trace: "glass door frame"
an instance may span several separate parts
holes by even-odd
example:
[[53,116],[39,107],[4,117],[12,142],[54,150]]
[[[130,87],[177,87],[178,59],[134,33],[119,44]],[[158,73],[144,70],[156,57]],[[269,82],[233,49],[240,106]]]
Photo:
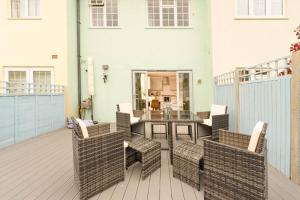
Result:
[[179,74],[189,74],[189,111],[193,112],[193,87],[192,89],[193,85],[193,74],[192,70],[179,70],[177,71],[176,72],[176,89],[177,95],[176,93],[177,103],[177,110],[180,111],[180,103],[179,98],[180,100],[179,83]]
[[146,79],[145,80],[146,97],[146,110],[150,109],[148,107],[149,97],[148,93],[149,89],[148,80],[148,72],[150,71],[144,70],[132,70],[132,106],[133,110],[136,110],[137,107],[136,102],[136,81],[135,83],[136,79],[135,78],[136,74],[141,73],[141,74],[145,74]]

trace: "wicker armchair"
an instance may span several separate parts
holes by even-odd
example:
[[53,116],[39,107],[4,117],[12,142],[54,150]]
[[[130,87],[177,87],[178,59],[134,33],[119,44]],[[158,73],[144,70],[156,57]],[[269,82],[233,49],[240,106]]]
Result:
[[[204,135],[212,135],[213,140],[214,139],[217,139],[217,133],[219,129],[223,129],[228,130],[229,124],[229,116],[227,113],[227,106],[225,114],[219,115],[212,115],[211,118],[211,124],[207,124],[203,123],[202,122],[201,127],[205,132],[206,134]],[[202,112],[197,112],[197,116],[202,119],[209,119],[211,114],[211,112],[209,111],[206,111]]]
[[268,198],[267,159],[267,145],[265,137],[266,126],[259,138],[255,153],[247,150],[251,136],[236,133],[232,133],[225,130],[219,130],[217,133],[218,137],[215,141],[204,139],[204,174],[205,178],[204,185],[204,195],[206,200],[229,200],[240,199],[263,200]]
[[[121,130],[125,132],[125,140],[127,141],[131,141],[132,135],[132,133],[144,134],[144,123],[137,122],[137,123],[132,124],[130,120],[130,114],[128,113],[124,113],[117,111],[116,114],[116,126],[118,131]],[[137,112],[134,112],[135,116]],[[138,112],[137,116],[139,114]]]
[[103,124],[87,127],[89,136],[89,138],[81,138],[80,135],[81,130],[78,123],[73,121],[74,125],[73,136],[72,134],[73,150],[74,174],[75,182],[79,189],[80,199],[87,199],[117,183],[124,180],[124,149],[123,144],[124,136],[124,132],[121,131],[110,133],[109,128],[109,124]]

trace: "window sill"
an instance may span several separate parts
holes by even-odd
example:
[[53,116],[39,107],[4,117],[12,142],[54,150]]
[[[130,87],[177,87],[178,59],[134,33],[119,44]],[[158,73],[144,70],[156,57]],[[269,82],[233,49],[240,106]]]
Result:
[[40,17],[20,17],[16,18],[12,17],[9,17],[8,20],[42,20],[42,18]]
[[287,17],[281,16],[283,17],[271,17],[273,16],[267,17],[269,16],[264,17],[248,16],[249,17],[245,16],[247,17],[235,17],[234,20],[286,20],[290,19]]
[[121,29],[121,27],[117,26],[119,27],[89,27],[89,29]]
[[147,29],[192,29],[194,28],[190,26],[186,27],[154,27],[148,26],[144,28]]

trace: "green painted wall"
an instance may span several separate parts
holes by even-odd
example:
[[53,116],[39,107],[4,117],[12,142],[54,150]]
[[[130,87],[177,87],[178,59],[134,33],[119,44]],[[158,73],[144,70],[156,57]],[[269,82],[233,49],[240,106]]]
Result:
[[67,21],[67,28],[68,26],[67,35],[67,43],[68,51],[67,49],[68,63],[68,72],[67,76],[68,80],[68,86],[66,87],[66,91],[68,110],[67,117],[74,116],[78,116],[78,97],[77,82],[78,84],[77,77],[77,51],[76,46],[77,48],[76,29],[76,1],[74,0],[68,0],[67,3],[67,17],[66,15]]
[[[93,57],[95,64],[95,93],[94,116],[96,120],[111,122],[115,120],[116,104],[122,102],[132,102],[132,82],[131,78],[133,69],[164,70],[193,70],[193,95],[194,111],[207,110],[210,106],[212,99],[212,87],[211,48],[210,11],[209,0],[191,0],[191,6],[192,10],[191,15],[192,28],[188,29],[147,29],[146,0],[119,0],[119,29],[93,29],[89,28],[89,13],[88,0],[81,0],[81,25],[82,58],[89,56]],[[83,65],[81,70],[82,78],[83,98],[87,98],[87,74],[85,71],[86,67]],[[102,78],[102,65],[110,65],[108,82],[104,84]],[[197,84],[198,79],[202,79],[202,85]]]

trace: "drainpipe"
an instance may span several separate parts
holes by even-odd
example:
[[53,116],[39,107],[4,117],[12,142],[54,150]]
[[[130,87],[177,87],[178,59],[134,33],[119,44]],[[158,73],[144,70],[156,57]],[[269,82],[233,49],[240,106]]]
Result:
[[76,0],[76,13],[77,27],[76,25],[77,31],[77,70],[78,88],[78,104],[79,106],[78,110],[79,118],[81,118],[80,106],[81,102],[81,53],[80,48],[81,50],[80,35],[80,24],[81,26],[80,17],[80,0]]

